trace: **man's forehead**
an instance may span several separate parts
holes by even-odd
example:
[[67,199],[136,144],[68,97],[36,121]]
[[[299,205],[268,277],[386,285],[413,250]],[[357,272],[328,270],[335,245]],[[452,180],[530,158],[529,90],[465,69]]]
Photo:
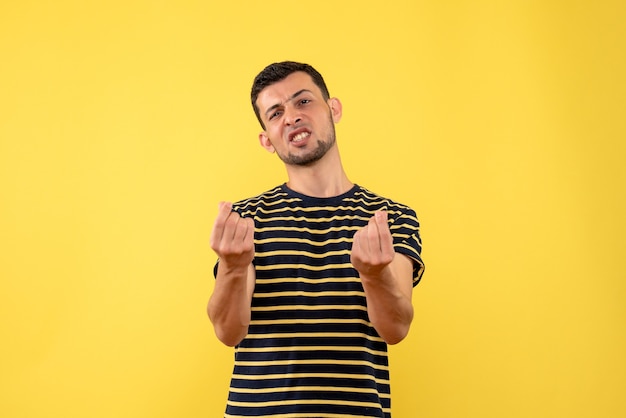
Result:
[[258,101],[259,105],[264,104],[267,106],[273,106],[277,101],[282,102],[289,100],[295,94],[303,90],[309,91],[315,94],[321,94],[321,91],[308,74],[302,71],[298,71],[291,74],[285,78],[264,88],[258,95]]

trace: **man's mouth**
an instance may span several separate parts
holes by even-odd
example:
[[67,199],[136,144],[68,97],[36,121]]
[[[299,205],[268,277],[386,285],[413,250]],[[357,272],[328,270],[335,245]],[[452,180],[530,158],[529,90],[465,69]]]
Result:
[[304,127],[299,127],[289,132],[288,136],[291,143],[297,144],[304,141],[305,140],[311,135],[311,133],[308,128]]
[[306,131],[304,132],[302,132],[295,135],[291,138],[291,142],[297,143],[300,142],[309,136],[310,136],[310,133]]

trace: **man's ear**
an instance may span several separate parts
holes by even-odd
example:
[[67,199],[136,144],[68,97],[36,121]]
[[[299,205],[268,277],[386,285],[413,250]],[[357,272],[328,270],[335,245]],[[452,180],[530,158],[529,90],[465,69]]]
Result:
[[339,99],[337,98],[330,98],[327,102],[329,106],[331,111],[331,115],[334,123],[338,123],[341,119],[342,115],[342,105]]
[[275,152],[275,149],[265,131],[264,131],[259,134],[259,139],[260,145],[268,151],[268,152],[273,153]]

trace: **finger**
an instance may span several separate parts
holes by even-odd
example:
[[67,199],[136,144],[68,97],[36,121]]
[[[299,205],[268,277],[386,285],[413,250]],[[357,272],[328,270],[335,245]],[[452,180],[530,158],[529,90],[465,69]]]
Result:
[[229,202],[220,202],[218,206],[218,214],[215,220],[213,229],[211,233],[210,239],[211,247],[221,241],[224,233],[225,225],[226,221],[232,210],[232,204]]
[[243,243],[248,233],[248,229],[249,225],[246,218],[242,218],[239,214],[234,213],[232,214],[237,216],[237,221],[234,225],[233,238],[233,243]]
[[224,225],[224,230],[222,240],[228,242],[233,242],[237,240],[238,226],[242,218],[239,213],[232,211],[228,214],[227,220],[226,218]]
[[351,262],[356,269],[361,264],[363,259],[365,258],[364,253],[362,246],[363,229],[360,229],[354,234],[350,257]]
[[360,246],[361,248],[360,240],[361,242],[362,229],[356,231],[353,237],[352,251],[359,251],[361,250]]
[[254,222],[253,218],[245,218],[244,221],[247,227],[246,229],[246,233],[244,237],[244,244],[248,247],[253,247],[254,245]]
[[380,240],[377,222],[376,221],[376,216],[374,216],[368,221],[367,231],[367,235],[368,251],[376,253],[380,252]]
[[378,211],[375,215],[376,223],[379,235],[380,249],[382,253],[388,255],[394,253],[393,244],[393,238],[391,234],[388,222],[388,215],[387,211]]

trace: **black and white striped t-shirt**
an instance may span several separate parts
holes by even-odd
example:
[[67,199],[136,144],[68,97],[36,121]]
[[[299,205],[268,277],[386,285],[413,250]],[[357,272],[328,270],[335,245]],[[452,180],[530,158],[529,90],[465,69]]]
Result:
[[365,226],[376,210],[387,210],[395,251],[406,255],[414,261],[413,285],[417,285],[423,273],[418,221],[413,209],[377,195],[357,185],[345,194],[330,198],[313,198],[299,194],[282,185],[253,198],[238,202],[232,206],[241,216],[255,218],[255,250],[256,284],[252,302],[252,316],[248,334],[235,350],[235,362],[225,417],[278,417],[291,418],[390,417],[390,394],[387,346],[369,321],[364,291],[357,272],[350,263],[350,254],[354,232]]

